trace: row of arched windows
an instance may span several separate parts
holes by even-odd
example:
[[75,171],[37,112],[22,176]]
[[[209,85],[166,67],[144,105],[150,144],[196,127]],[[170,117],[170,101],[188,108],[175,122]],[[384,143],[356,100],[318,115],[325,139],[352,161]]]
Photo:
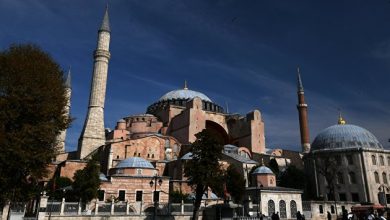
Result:
[[[379,158],[379,163],[378,165],[383,166],[385,166],[384,156],[380,155]],[[377,161],[377,159],[375,155],[371,155],[372,165],[377,165]],[[390,167],[390,156],[388,156],[387,159],[387,163]]]
[[[355,173],[351,171],[351,172],[348,173],[348,179],[350,184],[355,184],[356,182],[356,177]],[[343,184],[345,183],[344,178],[344,176],[342,172],[338,172],[337,175],[337,183],[339,184]]]
[[[279,212],[280,218],[287,218],[286,203],[284,200],[280,200],[279,203]],[[290,208],[291,218],[296,218],[297,209],[297,205],[295,201],[291,199],[290,204]],[[277,213],[275,211],[275,203],[273,200],[269,200],[268,203],[268,216],[272,216],[273,213]]]
[[[376,170],[374,173],[375,182],[378,183],[380,183],[380,179],[379,174]],[[382,174],[382,179],[384,184],[387,184],[388,183],[387,176],[387,175],[384,171]]]

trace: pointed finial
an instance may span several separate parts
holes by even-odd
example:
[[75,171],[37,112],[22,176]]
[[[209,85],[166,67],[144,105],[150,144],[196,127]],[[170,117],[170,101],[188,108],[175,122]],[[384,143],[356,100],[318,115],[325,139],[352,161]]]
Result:
[[99,30],[100,31],[105,31],[110,32],[110,25],[109,21],[108,8],[108,3],[107,3],[104,16],[101,26]]
[[67,88],[71,88],[71,67],[70,65],[68,71],[65,82],[65,87]]
[[264,158],[261,158],[261,166],[264,166]]
[[303,92],[304,90],[301,78],[300,71],[300,69],[301,68],[297,67],[297,80],[298,92]]
[[338,123],[339,125],[343,125],[347,123],[346,122],[342,117],[341,110],[339,109],[338,108],[339,112]]
[[187,81],[186,79],[184,82],[184,90],[188,90]]
[[226,109],[226,113],[229,113],[229,108],[228,103],[229,102],[225,101]]

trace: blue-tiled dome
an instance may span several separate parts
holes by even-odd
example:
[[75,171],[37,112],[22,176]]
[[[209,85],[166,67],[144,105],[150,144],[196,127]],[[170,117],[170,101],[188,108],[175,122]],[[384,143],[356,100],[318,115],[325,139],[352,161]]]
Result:
[[261,166],[255,169],[255,171],[251,174],[274,174],[271,169],[263,165],[264,166]]
[[338,124],[329,127],[325,129],[317,135],[311,146],[311,150],[329,149],[348,148],[355,148],[362,147],[377,148],[382,149],[383,147],[372,133],[365,129],[355,125],[347,124]]
[[132,157],[121,161],[121,162],[117,164],[115,168],[149,168],[154,169],[154,166],[148,161],[142,158],[138,157]]
[[160,98],[159,101],[163,101],[177,99],[192,99],[196,97],[198,97],[203,100],[205,101],[212,102],[211,99],[202,93],[188,89],[177,89],[179,90],[174,90],[167,93]]

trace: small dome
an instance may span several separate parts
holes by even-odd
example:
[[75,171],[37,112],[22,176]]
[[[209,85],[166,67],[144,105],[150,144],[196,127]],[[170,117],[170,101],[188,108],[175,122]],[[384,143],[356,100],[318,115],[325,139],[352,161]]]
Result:
[[191,160],[192,158],[192,152],[189,152],[187,153],[180,158],[183,160]]
[[264,166],[261,166],[255,169],[255,171],[251,174],[274,174],[271,169],[263,165]]
[[234,153],[238,154],[238,147],[234,145],[228,144],[226,145],[224,145],[223,149],[225,153]]
[[127,122],[123,119],[121,119],[117,122],[120,123],[124,123]]
[[177,99],[183,99],[188,100],[198,97],[203,100],[205,101],[212,102],[211,99],[202,93],[188,89],[184,88],[186,89],[180,89],[171,91],[162,96],[159,100],[160,101],[172,100]]
[[99,179],[102,181],[108,181],[107,177],[102,173],[99,174]]
[[383,149],[383,147],[372,133],[365,129],[361,127],[355,125],[347,124],[338,124],[329,127],[320,132],[316,137],[313,142],[311,146],[311,150],[331,149],[346,148],[368,147],[369,148]]
[[121,161],[121,162],[117,164],[115,168],[147,168],[154,169],[154,166],[148,161],[142,158],[138,157],[132,157]]

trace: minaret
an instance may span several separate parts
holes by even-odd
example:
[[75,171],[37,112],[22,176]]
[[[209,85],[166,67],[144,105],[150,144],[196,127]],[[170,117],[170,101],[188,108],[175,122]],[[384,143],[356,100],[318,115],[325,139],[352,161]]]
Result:
[[[65,90],[66,104],[64,108],[64,114],[67,118],[69,117],[70,109],[71,101],[70,103],[71,95],[71,90],[72,92],[71,85],[71,69],[69,68],[65,81]],[[68,130],[64,129],[66,130],[61,131],[59,135],[57,137],[57,144],[56,148],[57,148],[59,154],[65,153],[65,147],[66,131]]]
[[105,144],[104,115],[104,106],[106,90],[108,64],[110,57],[109,47],[110,39],[110,29],[108,12],[108,8],[107,6],[101,26],[98,32],[98,38],[97,47],[93,55],[94,59],[94,63],[89,102],[88,111],[84,126],[79,140],[78,149],[78,154],[80,159],[83,159],[101,146]]
[[308,116],[307,109],[308,105],[305,103],[304,94],[304,90],[300,74],[299,67],[297,70],[297,80],[298,92],[297,90],[298,98],[298,103],[297,107],[299,115],[299,119],[300,129],[301,140],[302,152],[307,154],[310,150],[310,140],[309,135],[308,120]]

